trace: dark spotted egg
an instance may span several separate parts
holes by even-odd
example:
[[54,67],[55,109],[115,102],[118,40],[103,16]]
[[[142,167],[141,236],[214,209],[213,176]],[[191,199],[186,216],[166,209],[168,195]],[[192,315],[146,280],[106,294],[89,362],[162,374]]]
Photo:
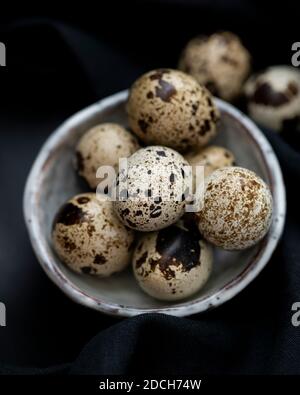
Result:
[[264,127],[279,131],[284,130],[288,125],[299,121],[300,117],[300,71],[290,66],[273,66],[263,72],[253,76],[248,80],[245,86],[245,93],[247,100],[248,113],[252,119]]
[[216,134],[216,123],[219,118],[219,112],[214,104],[212,97],[206,88],[200,86],[194,78],[180,71],[169,69],[158,69],[147,73],[143,75],[135,82],[131,88],[127,104],[127,109],[130,127],[137,136],[146,144],[155,144],[167,146],[175,149],[179,151],[184,151],[191,147],[204,146]]
[[142,231],[153,231],[167,227],[177,221],[184,213],[186,201],[189,192],[188,187],[191,182],[191,171],[187,162],[180,154],[172,149],[161,146],[149,146],[135,152],[128,160],[128,164],[127,175],[122,171],[119,173],[117,183],[117,199],[114,203],[114,208],[121,221],[127,226],[135,230]]
[[103,194],[99,200],[95,193],[85,193],[76,196],[71,199],[60,208],[54,220],[52,234],[53,246],[61,260],[73,270],[80,273],[95,275],[106,277],[125,268],[128,264],[131,258],[134,238],[134,232],[126,228],[117,217],[113,211],[112,204]]
[[160,231],[146,234],[141,238],[137,244],[133,257],[133,268],[134,274],[139,284],[144,291],[151,296],[159,300],[174,301],[186,298],[198,291],[204,286],[208,279],[212,270],[213,257],[211,248],[208,243],[203,240],[197,228],[185,228],[182,223],[178,223]]

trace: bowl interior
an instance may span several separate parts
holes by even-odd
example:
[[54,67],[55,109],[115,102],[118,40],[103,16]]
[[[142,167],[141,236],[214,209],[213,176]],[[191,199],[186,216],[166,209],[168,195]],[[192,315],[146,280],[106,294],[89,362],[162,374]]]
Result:
[[[52,249],[50,235],[53,218],[60,205],[73,195],[85,191],[73,168],[74,148],[79,138],[89,127],[102,122],[117,122],[127,127],[127,120],[125,112],[125,94],[117,100],[111,101],[105,105],[95,105],[83,116],[79,115],[62,125],[55,135],[43,148],[43,157],[39,163],[40,171],[36,174],[34,187],[35,193],[34,218],[29,219],[36,222],[36,228],[40,232],[38,243],[45,245],[44,252],[36,251],[43,266],[48,265],[45,271],[52,271],[52,276],[60,277],[56,282],[63,290],[66,282],[94,301],[101,311],[101,305],[106,304],[121,310],[124,306],[137,312],[152,309],[161,309],[173,307],[187,306],[200,301],[206,302],[213,296],[221,294],[223,290],[240,281],[256,263],[259,256],[267,243],[266,239],[253,248],[239,252],[228,252],[218,249],[214,249],[215,259],[214,270],[207,284],[200,292],[181,302],[174,303],[160,302],[146,295],[138,286],[131,272],[131,268],[122,273],[106,279],[99,279],[74,273],[61,263]],[[253,170],[258,174],[273,188],[272,174],[266,160],[265,154],[261,150],[258,142],[247,128],[246,124],[229,111],[217,101],[219,107],[221,111],[221,121],[218,135],[212,143],[218,144],[228,148],[234,153],[238,165]],[[202,310],[209,308],[207,304]]]

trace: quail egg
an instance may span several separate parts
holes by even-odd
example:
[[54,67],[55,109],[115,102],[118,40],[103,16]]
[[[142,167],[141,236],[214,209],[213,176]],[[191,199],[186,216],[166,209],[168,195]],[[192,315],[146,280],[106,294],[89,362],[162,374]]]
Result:
[[76,196],[71,199],[60,208],[54,220],[52,234],[53,246],[61,260],[76,272],[106,277],[125,268],[128,264],[131,258],[134,238],[134,232],[127,229],[119,220],[113,211],[112,204],[105,195],[98,196],[94,193],[85,193]]
[[274,66],[261,73],[250,78],[245,85],[245,94],[247,99],[248,111],[250,117],[262,126],[278,131],[284,129],[285,123],[291,121],[296,118],[299,119],[300,115],[300,71],[290,66]]
[[211,93],[228,101],[235,99],[242,92],[242,85],[250,70],[250,57],[249,53],[235,34],[228,32],[221,32],[208,36],[202,36],[192,39],[187,45],[183,51],[179,64],[179,68],[185,72],[191,75],[201,84],[207,87]]
[[197,186],[196,166],[204,166],[204,177],[208,177],[212,172],[219,168],[225,167],[234,165],[235,159],[233,153],[229,150],[223,147],[217,146],[209,146],[197,152],[191,152],[185,156],[186,159],[192,167],[193,178],[193,182],[194,186]]
[[151,296],[159,300],[172,301],[180,300],[189,296],[200,290],[206,283],[212,270],[213,257],[210,245],[202,239],[199,231],[188,229],[178,223],[159,231],[146,234],[140,239],[134,252],[133,259],[133,268],[134,274],[139,284],[144,291]]
[[172,149],[161,146],[149,146],[139,150],[128,158],[127,175],[122,168],[119,174],[116,183],[117,191],[117,198],[114,204],[114,208],[121,221],[127,226],[133,229],[141,231],[154,231],[168,226],[177,221],[183,215],[185,208],[185,200],[188,194],[188,188],[191,183],[191,170],[186,160],[177,152]]
[[265,236],[271,224],[272,212],[272,196],[269,188],[264,181],[253,172],[244,168],[238,167],[226,167],[215,170],[206,180],[204,196],[204,205],[202,210],[197,214],[199,221],[199,228],[202,235],[209,241],[217,246],[221,247],[228,250],[241,250],[250,247],[255,244]]
[[142,76],[135,82],[131,88],[127,104],[127,110],[130,126],[134,133],[147,145],[152,144],[162,145],[170,147],[180,151],[184,151],[191,147],[204,146],[216,134],[216,123],[219,118],[219,112],[215,106],[211,95],[204,87],[200,86],[194,78],[180,71],[169,69],[158,69],[147,73]]
[[[97,178],[96,175],[97,169],[101,166],[111,166],[117,171],[119,162],[119,158],[125,158],[133,154],[136,150],[140,148],[137,139],[133,135],[120,125],[113,123],[104,123],[96,126],[87,131],[80,140],[76,148],[76,167],[78,172],[88,183],[91,188],[95,189],[100,182],[101,179]],[[113,179],[108,180],[107,187],[111,186]]]

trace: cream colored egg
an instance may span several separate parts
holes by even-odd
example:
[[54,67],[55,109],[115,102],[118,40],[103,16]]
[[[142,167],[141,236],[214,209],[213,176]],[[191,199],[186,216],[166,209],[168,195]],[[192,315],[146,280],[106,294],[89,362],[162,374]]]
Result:
[[156,232],[145,234],[139,241],[134,252],[133,261],[133,268],[134,274],[139,284],[144,291],[151,296],[159,300],[174,301],[186,298],[192,295],[201,289],[206,283],[212,270],[213,257],[211,248],[208,243],[201,238],[199,231],[190,230],[179,224],[177,224]]
[[224,167],[213,172],[206,180],[203,209],[197,214],[199,221],[199,227],[200,231],[206,239],[217,246],[230,250],[241,250],[252,246],[262,239],[266,234],[270,226],[272,217],[272,196],[269,188],[265,182],[252,171],[239,167]]
[[184,49],[179,62],[179,68],[185,72],[191,75],[201,84],[207,87],[211,93],[224,99],[230,101],[237,97],[241,93],[242,85],[250,70],[250,55],[237,36],[229,32],[221,32],[206,36],[196,37],[189,42]]
[[170,148],[159,146],[150,146],[139,150],[128,159],[128,171],[126,176],[122,171],[119,175],[117,183],[118,191],[118,197],[114,204],[114,208],[121,221],[127,226],[133,229],[141,231],[152,231],[164,228],[175,222],[183,215],[188,194],[187,188],[191,183],[191,172],[188,164],[184,158],[177,152]]
[[133,131],[144,143],[161,145],[170,147],[182,152],[192,147],[200,147],[206,145],[216,133],[216,123],[219,118],[219,112],[214,104],[211,94],[203,87],[199,85],[195,79],[188,75],[182,72],[170,69],[157,69],[149,72],[141,76],[131,87],[127,105],[127,109],[130,127]]
[[192,152],[185,156],[186,159],[192,167],[193,180],[194,186],[198,185],[197,179],[196,168],[198,166],[204,166],[204,177],[208,177],[212,172],[219,168],[230,166],[234,165],[235,159],[233,153],[229,150],[223,147],[217,146],[209,146],[197,152]]
[[73,270],[80,273],[88,274],[105,277],[122,270],[127,266],[131,258],[134,238],[134,232],[128,229],[122,224],[113,211],[112,204],[105,196],[101,196],[101,200],[93,193],[86,193],[75,196],[71,199],[60,208],[54,220],[52,234],[53,246],[61,260]]
[[[96,176],[97,169],[102,166],[111,166],[118,172],[119,158],[126,158],[140,148],[136,137],[120,125],[113,123],[103,123],[92,128],[85,133],[80,140],[76,148],[76,167],[79,174],[81,176],[86,180],[91,188],[95,189],[102,179],[97,177]],[[113,179],[108,180],[108,187],[112,185]]]

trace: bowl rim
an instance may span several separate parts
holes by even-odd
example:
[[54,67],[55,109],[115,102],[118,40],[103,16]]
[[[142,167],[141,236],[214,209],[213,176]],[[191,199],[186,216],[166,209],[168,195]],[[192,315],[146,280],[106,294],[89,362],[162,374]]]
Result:
[[59,126],[47,139],[42,146],[33,164],[26,182],[23,199],[23,211],[31,243],[37,259],[48,276],[66,295],[79,304],[89,307],[107,314],[128,317],[144,313],[162,313],[179,316],[185,316],[202,312],[221,305],[235,296],[254,280],[268,262],[283,232],[286,213],[286,198],[284,182],[278,160],[268,140],[253,122],[244,114],[230,104],[218,98],[214,98],[217,107],[224,113],[240,123],[255,143],[265,164],[270,182],[276,214],[273,218],[273,222],[269,232],[263,240],[257,253],[241,273],[222,287],[210,294],[192,301],[187,300],[177,304],[164,307],[150,308],[141,308],[112,303],[87,294],[73,283],[62,271],[51,258],[50,253],[51,248],[45,238],[41,238],[41,226],[38,219],[38,213],[39,181],[43,170],[47,164],[52,153],[61,142],[78,123],[88,119],[96,113],[116,106],[125,102],[128,95],[128,90],[124,90],[101,100],[81,110],[70,117]]

